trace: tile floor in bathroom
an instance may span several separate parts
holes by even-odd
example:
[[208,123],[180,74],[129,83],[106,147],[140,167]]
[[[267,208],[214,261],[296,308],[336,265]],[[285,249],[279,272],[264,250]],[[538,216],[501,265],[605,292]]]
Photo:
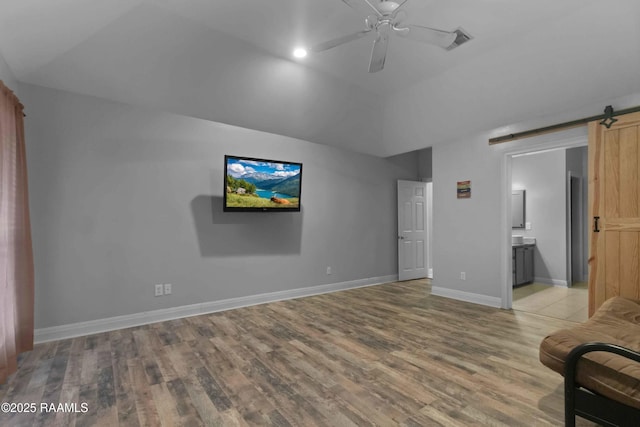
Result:
[[520,286],[513,288],[513,309],[560,319],[568,320],[578,322],[582,322],[588,320],[588,291],[586,282],[579,282],[574,284],[571,288],[562,287],[538,283],[534,283]]

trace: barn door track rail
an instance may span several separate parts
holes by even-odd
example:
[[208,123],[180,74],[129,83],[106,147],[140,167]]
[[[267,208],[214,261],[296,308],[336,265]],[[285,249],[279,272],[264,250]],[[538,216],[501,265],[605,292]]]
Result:
[[608,128],[618,120],[613,117],[636,112],[640,112],[640,106],[615,111],[611,105],[607,105],[603,114],[598,115],[552,125],[548,126],[500,136],[489,139],[489,145],[493,145],[534,136],[550,133],[562,130],[576,127],[586,125],[590,122],[600,120],[600,124]]

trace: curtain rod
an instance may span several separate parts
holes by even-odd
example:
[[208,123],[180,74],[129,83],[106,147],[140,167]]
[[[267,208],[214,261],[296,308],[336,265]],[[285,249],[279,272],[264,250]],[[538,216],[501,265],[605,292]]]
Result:
[[[489,145],[493,145],[497,144],[534,136],[585,125],[592,121],[598,120],[602,120],[601,124],[610,127],[612,122],[618,121],[612,117],[640,111],[640,106],[629,108],[614,112],[612,106],[606,106],[604,114],[588,117],[534,129],[500,136],[489,139]],[[606,121],[610,123],[607,125]]]

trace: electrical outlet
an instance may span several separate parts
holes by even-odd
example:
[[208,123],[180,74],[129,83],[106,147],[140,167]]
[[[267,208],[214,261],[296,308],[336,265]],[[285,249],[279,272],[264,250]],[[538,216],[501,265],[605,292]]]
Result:
[[462,280],[466,280],[466,274],[465,272],[461,272],[460,275],[460,279]]
[[163,294],[163,285],[161,284],[155,284],[155,296],[162,296]]
[[530,230],[532,229],[532,225],[531,222],[525,222],[525,228],[526,230]]
[[170,295],[172,292],[172,284],[168,283],[169,284],[164,284],[164,294],[166,295]]
[[326,270],[326,274],[329,275],[333,274],[332,273],[332,270],[330,266],[327,266]]

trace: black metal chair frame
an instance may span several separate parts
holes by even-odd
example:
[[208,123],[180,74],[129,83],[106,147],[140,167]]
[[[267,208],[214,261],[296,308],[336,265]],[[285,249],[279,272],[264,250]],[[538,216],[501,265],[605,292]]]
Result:
[[569,353],[565,365],[564,385],[565,389],[565,427],[575,427],[575,417],[579,416],[604,426],[619,427],[635,427],[640,426],[640,409],[635,408],[594,393],[580,386],[575,380],[578,360],[585,354],[596,351],[614,353],[640,363],[640,353],[618,345],[594,342],[582,344],[576,347]]

